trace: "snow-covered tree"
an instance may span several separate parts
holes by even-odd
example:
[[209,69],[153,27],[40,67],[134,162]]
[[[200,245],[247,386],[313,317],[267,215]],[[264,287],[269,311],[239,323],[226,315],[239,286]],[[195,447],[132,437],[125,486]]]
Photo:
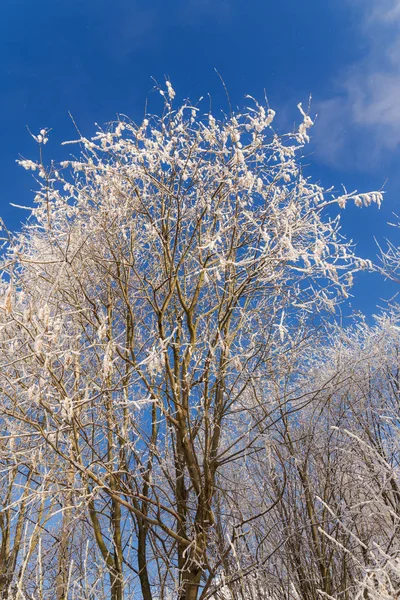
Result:
[[309,340],[314,322],[347,296],[353,273],[370,265],[355,256],[352,246],[340,235],[339,216],[332,213],[352,200],[358,205],[382,202],[380,192],[335,195],[305,177],[300,161],[312,121],[299,105],[302,121],[296,132],[278,137],[273,128],[275,112],[250,99],[246,111],[218,119],[190,103],[174,108],[174,91],[168,81],[162,117],[148,116],[138,125],[122,118],[91,138],[78,137],[79,155],[58,165],[46,166],[41,157],[47,131],[36,136],[41,149],[40,161],[20,160],[22,167],[34,171],[37,183],[36,206],[21,233],[7,234],[2,266],[0,350],[1,413],[10,421],[9,439],[34,439],[36,451],[52,466],[51,485],[57,490],[60,531],[70,532],[76,514],[85,515],[92,550],[97,548],[98,563],[75,594],[71,581],[75,563],[60,541],[58,560],[58,598],[96,598],[99,572],[107,573],[110,597],[117,600],[138,590],[144,600],[174,598],[193,600],[213,595],[235,548],[232,538],[222,539],[220,480],[250,457],[271,414],[287,410],[288,399],[278,393],[267,393],[273,380],[278,386],[298,349]]
[[400,344],[398,308],[378,316],[372,326],[362,321],[347,329],[332,329],[330,338],[310,345],[299,363],[286,370],[286,376],[276,388],[279,394],[286,393],[290,408],[277,419],[271,414],[265,450],[259,444],[257,457],[235,466],[235,495],[229,487],[223,506],[226,521],[241,527],[240,534],[231,539],[235,547],[234,558],[226,563],[224,580],[218,587],[229,597],[262,599],[262,591],[269,598],[284,598],[288,600],[330,598],[382,600],[397,597],[400,590],[399,545],[400,504],[399,355]]

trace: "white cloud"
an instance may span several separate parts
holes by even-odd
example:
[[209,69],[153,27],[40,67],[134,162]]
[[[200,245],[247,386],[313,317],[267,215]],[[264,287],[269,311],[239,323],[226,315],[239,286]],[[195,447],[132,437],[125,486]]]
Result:
[[361,17],[358,34],[366,39],[368,50],[363,59],[343,70],[337,81],[337,96],[318,102],[316,107],[319,115],[314,133],[317,155],[328,164],[340,165],[351,160],[355,166],[370,168],[378,160],[383,159],[400,146],[400,0],[352,0],[352,4]]

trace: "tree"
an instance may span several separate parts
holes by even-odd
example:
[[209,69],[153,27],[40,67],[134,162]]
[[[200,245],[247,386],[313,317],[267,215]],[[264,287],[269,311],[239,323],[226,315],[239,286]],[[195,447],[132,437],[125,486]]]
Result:
[[[381,193],[333,195],[302,174],[301,155],[312,122],[299,105],[303,120],[297,132],[279,137],[271,128],[275,113],[254,102],[245,112],[216,120],[212,114],[201,116],[198,106],[173,107],[174,91],[168,81],[163,116],[145,118],[140,125],[122,119],[89,139],[80,136],[80,157],[46,167],[41,157],[47,131],[36,136],[41,152],[39,161],[19,160],[22,166],[37,173],[36,206],[22,233],[7,236],[3,270],[0,354],[2,413],[12,420],[11,437],[33,436],[59,469],[57,485],[62,486],[65,521],[72,499],[84,506],[101,562],[106,568],[111,600],[122,600],[125,590],[140,588],[143,599],[166,598],[171,593],[181,600],[204,598],[224,569],[216,550],[221,542],[217,520],[219,479],[253,450],[265,420],[277,406],[263,390],[272,372],[277,381],[295,349],[310,336],[311,319],[336,306],[351,284],[352,273],[367,266],[339,234],[339,216],[332,217],[328,209],[336,204],[343,208],[348,200],[366,204],[381,202]],[[225,561],[233,546],[229,542],[222,553]]]
[[[225,473],[219,489],[223,494],[217,519],[233,547],[231,555],[224,563],[224,577],[214,583],[214,598],[225,600],[264,599],[304,600],[330,598],[379,600],[396,598],[400,591],[398,534],[399,528],[399,318],[398,309],[393,309],[375,318],[372,326],[362,320],[346,329],[332,327],[329,338],[313,336],[312,343],[297,350],[297,363],[291,353],[291,365],[276,372],[284,373],[279,382],[269,378],[270,385],[280,400],[274,404],[285,409],[271,412],[251,455]],[[219,547],[222,556],[224,543]]]

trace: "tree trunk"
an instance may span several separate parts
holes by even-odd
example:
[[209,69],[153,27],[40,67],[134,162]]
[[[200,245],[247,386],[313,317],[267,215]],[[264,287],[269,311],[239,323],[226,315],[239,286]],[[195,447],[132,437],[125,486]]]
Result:
[[188,570],[183,573],[182,578],[181,588],[178,596],[178,600],[197,600],[202,571],[200,567],[196,566]]
[[123,584],[120,573],[111,568],[110,572],[110,576],[111,592],[110,600],[123,600]]
[[71,533],[70,528],[72,516],[72,489],[74,477],[74,472],[70,466],[67,471],[67,491],[64,497],[64,508],[60,536],[60,542],[58,552],[58,570],[56,578],[56,591],[55,589],[56,600],[67,600],[68,596],[69,561],[70,549],[70,539]]
[[141,588],[142,596],[142,600],[152,600],[152,596],[151,589],[148,576],[147,561],[146,552],[147,530],[146,525],[142,520],[138,519],[138,558],[139,576]]

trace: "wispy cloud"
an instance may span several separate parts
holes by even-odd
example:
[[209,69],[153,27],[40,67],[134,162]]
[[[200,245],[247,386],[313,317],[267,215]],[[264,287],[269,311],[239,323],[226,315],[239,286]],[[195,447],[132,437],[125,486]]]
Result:
[[357,35],[362,36],[367,44],[367,49],[364,58],[342,70],[336,82],[337,95],[317,102],[318,118],[315,130],[315,142],[318,156],[325,162],[338,166],[351,161],[353,166],[370,168],[378,160],[384,160],[387,155],[400,146],[400,0],[350,0],[360,18]]

